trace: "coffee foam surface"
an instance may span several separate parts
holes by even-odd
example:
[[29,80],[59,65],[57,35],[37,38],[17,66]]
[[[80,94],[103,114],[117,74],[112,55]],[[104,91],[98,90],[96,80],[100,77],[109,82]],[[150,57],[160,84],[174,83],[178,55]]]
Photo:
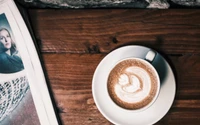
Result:
[[130,59],[121,62],[116,65],[112,70],[109,75],[108,80],[108,91],[110,95],[114,102],[121,106],[121,107],[129,109],[138,109],[143,107],[151,102],[156,94],[157,93],[158,81],[156,74],[153,69],[149,65],[144,62],[140,60],[134,59]]
[[141,101],[148,96],[149,92],[150,92],[151,84],[151,80],[149,74],[142,68],[134,66],[130,66],[132,67],[127,67],[125,70],[125,72],[123,72],[120,74],[118,79],[115,84],[115,92],[119,99],[120,99],[123,101],[130,103],[136,103]]

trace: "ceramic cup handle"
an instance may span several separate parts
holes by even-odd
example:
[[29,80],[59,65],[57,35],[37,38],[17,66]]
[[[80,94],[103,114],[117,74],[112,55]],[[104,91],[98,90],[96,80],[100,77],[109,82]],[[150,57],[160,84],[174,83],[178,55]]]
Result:
[[147,54],[145,58],[145,60],[146,60],[151,63],[154,59],[156,55],[156,52],[152,50],[150,50]]

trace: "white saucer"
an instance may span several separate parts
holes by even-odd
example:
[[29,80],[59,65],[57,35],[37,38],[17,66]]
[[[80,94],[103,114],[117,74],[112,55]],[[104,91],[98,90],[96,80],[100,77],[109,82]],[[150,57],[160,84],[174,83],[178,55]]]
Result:
[[135,57],[144,59],[146,54],[151,49],[146,47],[140,46],[126,46],[115,50],[108,54],[99,64],[94,74],[92,84],[92,91],[93,97],[97,107],[104,117],[114,124],[119,125],[151,125],[155,123],[165,116],[165,115],[169,110],[174,100],[176,87],[175,78],[171,68],[166,60],[158,53],[153,61],[152,65],[155,67],[158,72],[160,79],[161,83],[161,87],[159,95],[157,99],[151,107],[143,111],[139,112],[134,112],[130,110],[126,110],[121,108],[114,103],[109,96],[109,95],[107,91],[107,79],[110,71],[115,63],[122,59],[130,57]]

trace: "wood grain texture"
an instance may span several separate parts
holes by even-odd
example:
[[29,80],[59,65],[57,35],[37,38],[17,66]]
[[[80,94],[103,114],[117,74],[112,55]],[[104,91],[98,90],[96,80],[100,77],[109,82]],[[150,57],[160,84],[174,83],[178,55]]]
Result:
[[40,41],[39,45],[42,52],[52,52],[83,53],[107,53],[116,48],[125,45],[129,45],[136,44],[148,46],[154,48],[167,54],[178,54],[193,53],[198,54],[200,50],[200,44],[199,46],[200,36],[200,19],[200,11],[196,10],[143,10],[131,9],[111,10],[106,10],[38,10],[34,10],[30,11],[31,16],[34,16],[31,19],[33,23],[33,28],[36,34],[37,41]]
[[112,123],[105,119],[98,110],[93,100],[91,87],[92,85],[92,78],[95,70],[100,61],[111,51],[122,46],[129,45],[143,45],[149,47],[151,47],[161,53],[168,61],[173,69],[176,79],[176,84],[177,90],[174,102],[170,110],[156,125],[175,125],[179,124],[184,125],[198,125],[200,122],[200,52],[200,10],[185,10],[153,10],[131,9],[104,9],[100,10],[96,9],[74,10],[29,10],[31,22],[42,57],[43,62],[48,81],[51,87],[58,111],[62,121],[63,125],[111,125]]

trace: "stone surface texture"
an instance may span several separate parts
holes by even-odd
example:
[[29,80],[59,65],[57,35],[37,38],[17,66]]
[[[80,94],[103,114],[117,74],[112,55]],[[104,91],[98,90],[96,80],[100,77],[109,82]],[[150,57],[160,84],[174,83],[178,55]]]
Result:
[[200,0],[170,0],[177,4],[187,6],[200,6]]
[[28,5],[39,7],[45,7],[62,8],[89,8],[106,7],[125,7],[123,6],[132,7],[143,8],[147,6],[148,4],[149,3],[144,0],[16,0],[19,2]]
[[170,8],[170,4],[176,5],[180,7],[180,6],[187,7],[200,7],[200,0],[15,0],[18,2],[28,7],[47,8],[152,8],[165,9]]

